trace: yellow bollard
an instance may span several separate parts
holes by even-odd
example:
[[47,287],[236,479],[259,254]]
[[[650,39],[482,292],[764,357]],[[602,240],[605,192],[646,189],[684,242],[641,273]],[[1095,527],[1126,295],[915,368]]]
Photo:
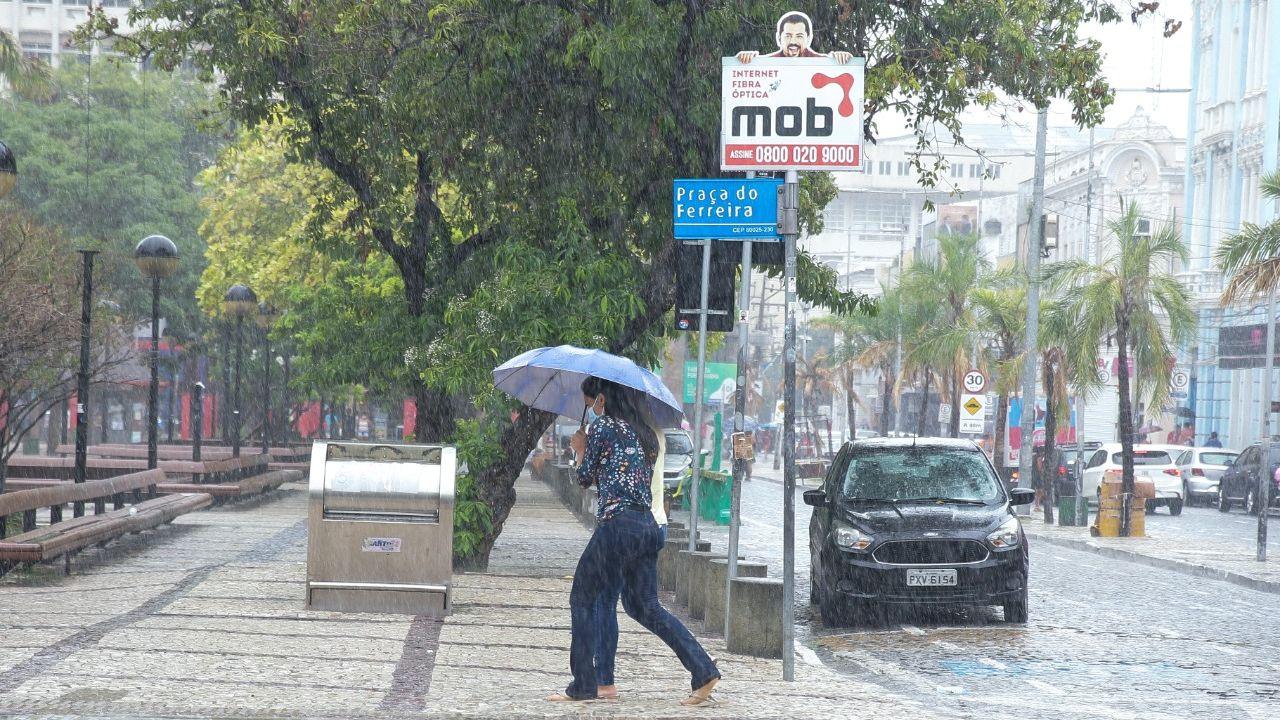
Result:
[[[1100,508],[1090,532],[1093,536],[1110,537],[1120,537],[1121,519],[1123,512],[1122,475],[1121,471],[1106,471],[1100,486]],[[1147,499],[1155,497],[1154,483],[1149,479],[1135,478],[1134,493],[1130,503],[1129,526],[1129,537],[1145,537],[1145,512]]]

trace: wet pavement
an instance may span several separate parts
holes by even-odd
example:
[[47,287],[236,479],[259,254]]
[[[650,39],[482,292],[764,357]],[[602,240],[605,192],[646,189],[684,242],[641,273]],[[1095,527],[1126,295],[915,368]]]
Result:
[[[1269,719],[1280,718],[1280,595],[1031,540],[1030,621],[1025,627],[1004,624],[999,608],[909,610],[848,627],[828,628],[808,606],[808,507],[801,502],[799,487],[796,498],[797,638],[807,649],[800,656],[854,679],[924,702],[935,711],[967,717]],[[1199,544],[1245,546],[1252,541],[1256,518],[1237,512],[1222,514],[1215,509],[1189,508],[1178,518],[1163,512],[1146,518],[1155,536],[1193,550]],[[757,477],[743,487],[742,554],[769,563],[770,576],[781,575],[781,486],[776,477]],[[704,523],[700,527],[715,549],[725,548],[728,529]],[[1272,565],[1280,566],[1280,547],[1271,544]]]

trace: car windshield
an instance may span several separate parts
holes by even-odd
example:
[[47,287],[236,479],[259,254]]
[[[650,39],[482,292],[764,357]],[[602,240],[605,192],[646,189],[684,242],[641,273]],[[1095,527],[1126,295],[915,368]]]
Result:
[[1003,493],[999,482],[980,452],[932,447],[890,448],[859,451],[851,458],[843,487],[843,497],[847,499],[898,500],[945,498],[990,503],[1001,501]]
[[[1134,466],[1155,465],[1164,465],[1171,464],[1172,460],[1167,452],[1160,450],[1154,451],[1134,451]],[[1116,465],[1122,465],[1122,454],[1117,452],[1112,454],[1112,463]]]
[[1200,455],[1200,460],[1202,464],[1211,465],[1228,465],[1234,462],[1238,455],[1236,453],[1220,452],[1207,452]]
[[670,433],[665,436],[666,447],[665,452],[670,455],[692,455],[693,451],[691,440],[685,433]]

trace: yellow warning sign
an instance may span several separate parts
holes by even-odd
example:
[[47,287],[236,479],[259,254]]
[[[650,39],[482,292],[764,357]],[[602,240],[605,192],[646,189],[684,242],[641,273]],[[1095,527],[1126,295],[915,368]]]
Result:
[[971,397],[967,402],[963,404],[963,408],[968,411],[970,415],[976,415],[983,410],[983,404],[977,399]]

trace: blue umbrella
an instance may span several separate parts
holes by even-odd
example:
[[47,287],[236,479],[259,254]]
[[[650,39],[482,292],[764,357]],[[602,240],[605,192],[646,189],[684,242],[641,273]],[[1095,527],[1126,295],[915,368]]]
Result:
[[570,345],[544,347],[528,351],[504,363],[493,371],[495,386],[529,406],[575,419],[581,419],[584,407],[581,383],[589,376],[605,379],[639,391],[648,398],[650,411],[661,427],[677,427],[684,413],[679,403],[656,374],[637,365],[631,360],[599,350],[581,348]]

